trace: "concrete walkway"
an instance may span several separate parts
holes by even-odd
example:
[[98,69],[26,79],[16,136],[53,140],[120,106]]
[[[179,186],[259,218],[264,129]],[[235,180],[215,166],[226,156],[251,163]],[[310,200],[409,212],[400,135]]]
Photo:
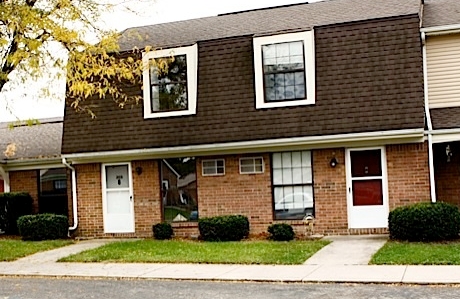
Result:
[[331,237],[332,243],[323,249],[302,265],[287,266],[283,265],[243,265],[187,264],[164,264],[80,263],[57,263],[56,259],[84,250],[97,247],[115,240],[99,240],[81,241],[74,245],[36,254],[13,262],[0,262],[0,275],[7,276],[40,276],[61,277],[163,279],[243,281],[300,282],[349,282],[376,283],[455,284],[460,284],[460,266],[381,266],[367,265],[367,262],[375,251],[384,244],[386,238],[370,236],[364,237]]

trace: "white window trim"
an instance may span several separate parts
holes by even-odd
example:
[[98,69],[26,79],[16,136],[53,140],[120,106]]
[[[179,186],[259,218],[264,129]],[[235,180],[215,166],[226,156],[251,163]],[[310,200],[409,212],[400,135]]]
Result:
[[[240,174],[258,174],[263,173],[265,172],[265,168],[264,161],[263,157],[259,156],[257,157],[243,157],[239,159],[239,168]],[[254,171],[248,172],[242,171],[242,166],[241,161],[243,160],[250,160],[254,161]],[[260,159],[262,164],[262,170],[260,171],[256,171],[255,168],[255,163],[256,159]]]
[[[193,46],[167,49],[143,53],[143,90],[144,112],[144,118],[157,118],[196,114],[197,92],[197,67],[198,61],[197,44],[191,45]],[[188,109],[179,111],[156,112],[152,113],[151,110],[151,105],[150,68],[149,60],[157,58],[174,56],[177,55],[186,55],[187,67],[187,93]]]
[[[225,159],[205,159],[207,160],[202,160],[202,176],[221,176],[225,175]],[[204,173],[204,163],[207,162],[213,162],[211,161],[215,162],[215,168],[216,172],[215,173],[207,174]],[[222,161],[223,163],[223,173],[218,173],[217,170],[218,168],[217,163],[218,161]]]
[[[293,106],[310,105],[315,104],[315,57],[314,30],[303,32],[261,37],[257,37],[253,39],[254,53],[255,83],[256,105],[256,109]],[[289,42],[293,42],[296,41],[303,41],[304,46],[305,83],[307,94],[306,93],[307,98],[303,100],[290,100],[265,103],[264,92],[262,53],[261,48],[263,45]]]

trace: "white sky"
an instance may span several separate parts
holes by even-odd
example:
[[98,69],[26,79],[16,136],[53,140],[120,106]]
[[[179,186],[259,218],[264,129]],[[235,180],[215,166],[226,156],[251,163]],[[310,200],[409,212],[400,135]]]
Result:
[[[130,0],[131,4],[136,4],[137,15],[132,14],[120,9],[106,16],[103,21],[107,24],[107,27],[120,31],[131,27],[183,20],[216,15],[222,13],[234,12],[258,8],[283,5],[306,2],[315,2],[321,0],[232,0],[228,1],[208,0],[156,0],[154,5],[146,5],[145,1],[139,0]],[[11,91],[3,91],[0,95],[0,122],[30,119],[36,119],[63,116],[63,92],[65,88],[64,82],[49,82],[43,80],[40,84],[33,82],[26,82],[20,86]],[[56,95],[52,98],[44,98],[39,96],[43,86],[58,86],[62,91],[62,95]]]

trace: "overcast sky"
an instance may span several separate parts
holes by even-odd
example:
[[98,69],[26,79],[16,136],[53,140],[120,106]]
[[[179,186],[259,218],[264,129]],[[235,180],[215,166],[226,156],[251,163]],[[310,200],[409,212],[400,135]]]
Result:
[[[131,0],[130,3],[136,3],[136,15],[128,13],[120,8],[104,17],[104,23],[110,28],[120,31],[131,27],[190,19],[209,16],[214,16],[218,14],[275,6],[306,2],[307,0],[301,1],[297,0],[232,0],[228,1],[194,0],[156,0],[155,5],[146,5],[144,0]],[[58,117],[63,115],[63,101],[62,96],[56,96],[52,99],[39,97],[41,86],[56,86],[62,91],[65,87],[64,82],[49,82],[44,79],[41,85],[31,82],[26,82],[22,84],[22,88],[15,88],[14,91],[0,93],[0,122],[9,121],[13,121],[17,119],[37,119],[51,117]],[[320,0],[310,0],[307,2],[315,2]]]

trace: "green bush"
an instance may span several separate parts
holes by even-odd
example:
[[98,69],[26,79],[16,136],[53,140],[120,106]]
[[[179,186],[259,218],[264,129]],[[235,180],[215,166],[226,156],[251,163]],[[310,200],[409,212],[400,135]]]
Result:
[[294,231],[291,225],[284,223],[276,223],[278,224],[273,224],[268,227],[269,239],[276,241],[289,241],[294,239],[295,235]]
[[32,213],[32,203],[33,201],[31,197],[28,193],[20,192],[13,192],[9,193],[0,193],[0,230],[4,231],[7,235],[14,235],[18,234],[17,220],[20,216],[27,215]]
[[460,230],[460,212],[456,206],[446,203],[441,202],[433,203],[428,202],[424,203],[419,203],[411,205],[399,207],[390,212],[389,217],[389,230],[391,239],[414,241],[436,241],[449,240],[458,238]]
[[20,217],[17,222],[20,234],[23,240],[34,240],[32,241],[47,240],[62,239],[67,237],[68,229],[68,221],[67,217],[62,215],[48,214],[39,214],[35,215],[28,215]]
[[198,224],[199,229],[200,233],[202,239],[206,241],[238,241],[245,238],[249,235],[249,221],[246,216],[238,215],[226,215],[224,216],[220,216],[203,218],[199,219]]
[[158,240],[160,240],[171,239],[173,234],[173,230],[172,226],[168,223],[158,223],[153,226],[153,237]]

